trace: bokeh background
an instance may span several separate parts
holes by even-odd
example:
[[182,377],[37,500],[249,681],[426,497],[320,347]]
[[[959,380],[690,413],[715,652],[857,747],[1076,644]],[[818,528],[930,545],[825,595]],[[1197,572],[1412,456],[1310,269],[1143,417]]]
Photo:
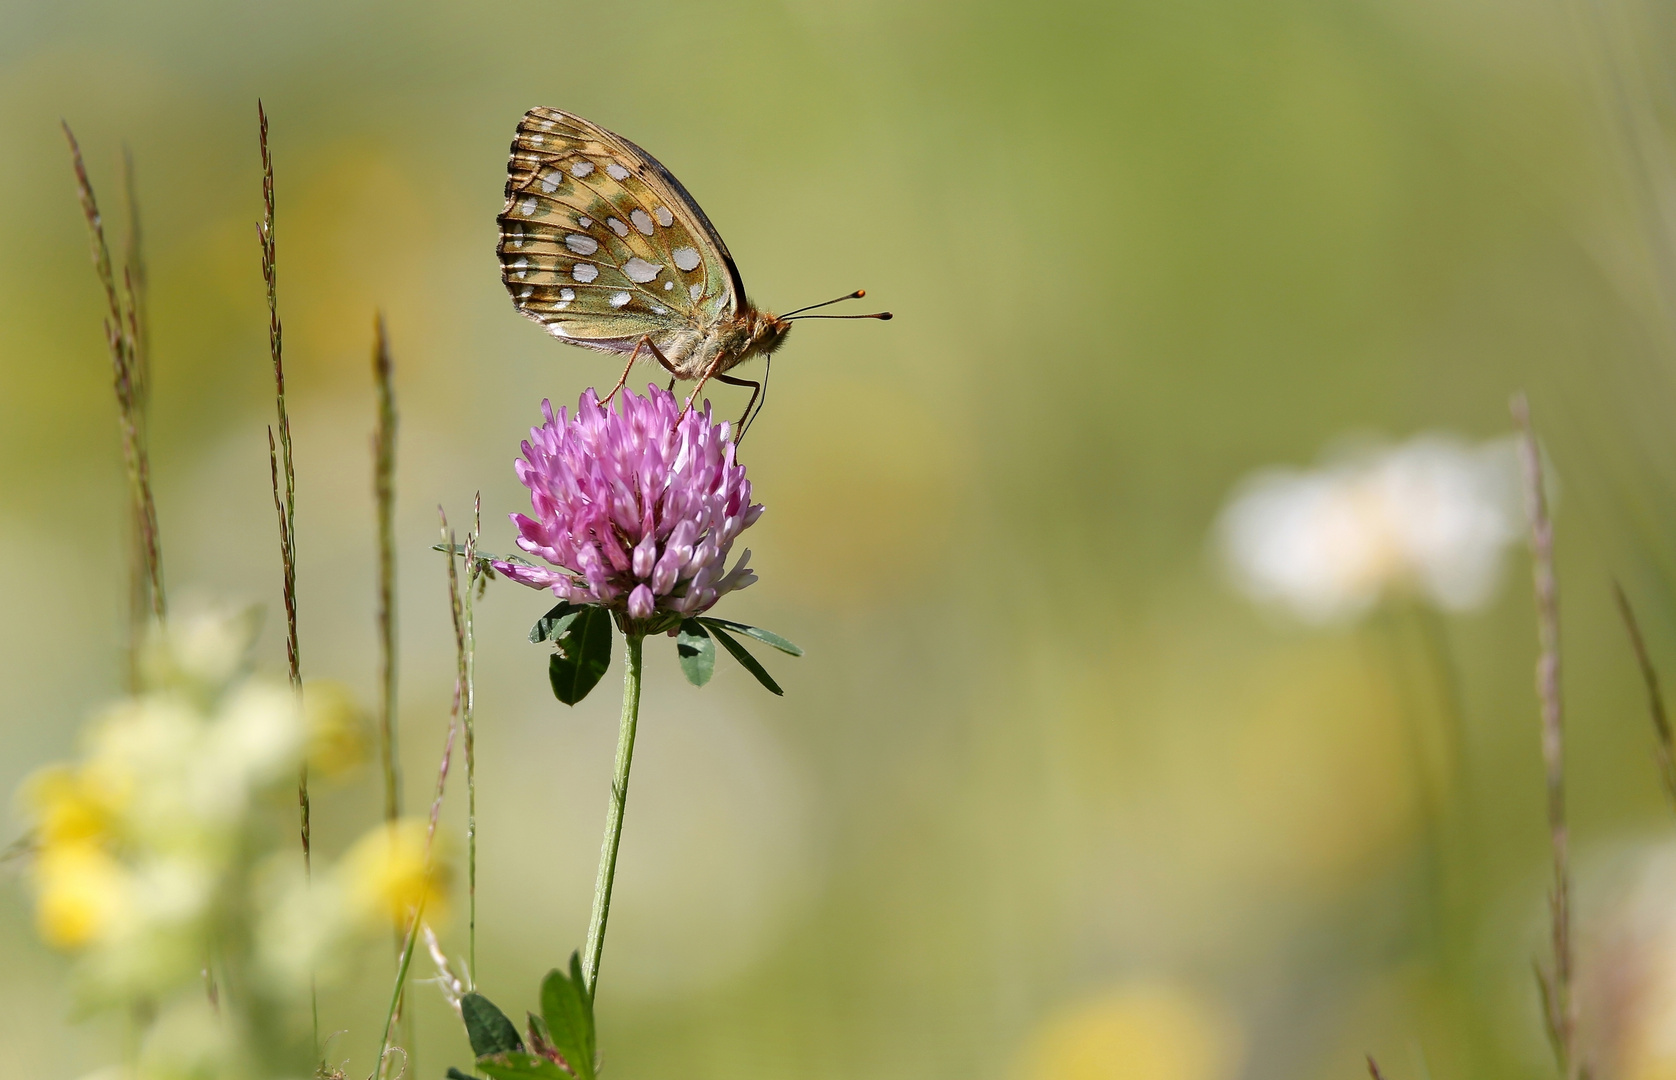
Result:
[[[451,651],[435,508],[461,522],[481,489],[487,549],[510,546],[516,444],[540,406],[616,377],[610,360],[557,344],[511,310],[492,255],[508,142],[524,108],[558,105],[628,134],[679,174],[725,235],[756,301],[783,310],[863,286],[897,321],[798,328],[744,456],[768,513],[750,538],[762,579],[725,613],[784,631],[808,656],[768,661],[788,694],[770,699],[734,667],[694,692],[655,642],[599,1009],[611,1076],[1226,1080],[1358,1076],[1371,1050],[1394,1079],[1549,1074],[1529,960],[1542,952],[1546,862],[1527,565],[1516,557],[1494,604],[1458,617],[1397,603],[1353,624],[1311,628],[1255,608],[1227,586],[1210,535],[1226,495],[1256,466],[1310,463],[1347,435],[1504,434],[1509,393],[1527,388],[1556,475],[1582,920],[1610,920],[1622,880],[1674,836],[1652,763],[1641,690],[1609,593],[1615,576],[1641,605],[1655,657],[1675,661],[1672,387],[1666,16],[1629,4],[1325,0],[1013,3],[761,0],[676,5],[6,1],[0,27],[0,790],[69,748],[88,709],[119,691],[126,602],[122,473],[96,291],[58,119],[73,123],[120,236],[120,147],[134,152],[152,276],[154,465],[170,591],[265,603],[264,664],[282,669],[276,542],[263,440],[272,407],[257,246],[256,98],[269,107],[278,180],[280,285],[297,452],[303,669],[374,693],[371,324],[384,311],[398,365],[401,723],[409,802],[428,790],[447,715]],[[543,598],[501,583],[480,607],[481,988],[511,1010],[582,940],[614,744],[615,694],[567,710],[549,697],[542,653],[523,638]],[[118,1024],[73,1018],[64,960],[34,940],[25,887],[11,871],[0,889],[0,1034],[9,1076],[74,1077],[116,1055]],[[352,1074],[368,1071],[388,971],[322,1004]],[[377,816],[376,774],[317,800],[320,845],[337,851]],[[421,991],[418,1076],[469,1059],[457,1021]],[[1412,747],[1453,710],[1459,727],[1427,765]]]

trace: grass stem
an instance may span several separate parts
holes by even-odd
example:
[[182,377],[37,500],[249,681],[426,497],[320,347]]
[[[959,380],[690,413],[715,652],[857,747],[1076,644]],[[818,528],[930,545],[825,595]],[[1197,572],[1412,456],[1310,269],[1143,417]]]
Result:
[[[283,598],[286,613],[288,669],[290,684],[301,708],[303,691],[297,624],[296,578],[295,479],[291,434],[286,399],[282,346],[282,328],[277,309],[277,275],[275,233],[275,188],[267,118],[262,103],[258,100],[259,142],[263,174],[263,218],[257,227],[269,320],[269,347],[275,382],[278,435],[271,426],[268,432],[272,488],[280,535]],[[299,764],[298,783],[299,831],[305,873],[312,874],[311,816],[307,757]],[[311,979],[311,1011],[315,1049],[319,1050],[318,996]]]
[[1668,797],[1676,804],[1676,746],[1656,668],[1653,664],[1637,619],[1626,593],[1618,582],[1614,581],[1613,588],[1620,614],[1627,630],[1648,698],[1649,711],[1655,735],[1655,754],[1662,782]]
[[[394,512],[395,492],[395,442],[398,422],[393,391],[393,364],[382,314],[375,316],[375,338],[372,361],[377,407],[373,440],[374,484],[377,524],[378,564],[377,626],[379,653],[379,689],[378,722],[380,757],[382,770],[385,821],[393,826],[402,812],[402,800],[396,707],[397,681]],[[401,1014],[403,1044],[410,1047],[414,1040],[411,1012]],[[408,950],[399,931],[394,939],[399,968]]]
[[[468,943],[467,982],[475,988],[477,976],[475,945],[476,935],[476,831],[475,764],[475,646],[474,601],[485,579],[475,554],[481,527],[481,492],[475,495],[473,526],[467,534],[465,549],[466,581],[463,600],[463,634],[461,644],[460,666],[464,689],[463,718],[468,796],[467,820],[468,876]],[[450,553],[450,568],[453,563]]]
[[1563,1077],[1576,1080],[1587,1074],[1576,1051],[1577,1009],[1573,994],[1573,947],[1571,935],[1570,880],[1564,780],[1564,737],[1558,589],[1554,558],[1553,529],[1547,506],[1541,453],[1533,432],[1527,399],[1520,393],[1511,400],[1510,411],[1519,431],[1530,531],[1539,640],[1536,682],[1541,708],[1541,742],[1544,761],[1553,876],[1550,897],[1552,968],[1536,967],[1543,1002],[1545,1024]]
[[146,282],[131,158],[125,154],[125,188],[130,222],[121,286],[119,290],[103,226],[103,220],[78,143],[67,123],[63,127],[70,151],[80,204],[89,232],[92,261],[106,300],[105,333],[111,364],[128,488],[128,516],[131,524],[129,681],[132,689],[137,679],[136,654],[148,620],[161,620],[166,613],[157,515],[152,491],[146,418],[149,379],[146,342],[147,322],[143,313]]
[[[448,729],[428,818],[425,857],[428,873],[434,851],[434,843],[457,735],[460,729],[465,689],[463,676],[465,644],[462,604],[458,576],[454,563],[454,538],[447,526],[446,516],[439,507],[442,539],[447,551],[449,594],[457,657],[457,672]],[[391,1037],[403,1002],[405,983],[417,939],[422,931],[423,907],[422,902],[415,910],[404,935],[398,970],[382,1032],[380,1048],[374,1063],[373,1080],[380,1080],[391,1045]],[[415,1075],[413,1047],[405,1048],[407,1055],[406,1072]]]
[[401,797],[396,716],[397,660],[395,645],[395,552],[394,529],[395,478],[395,441],[398,421],[393,392],[393,367],[383,320],[381,315],[375,321],[375,342],[372,359],[378,411],[373,441],[375,493],[378,535],[378,596],[377,619],[379,646],[379,738],[384,790],[384,817],[387,822],[395,822],[401,813]]

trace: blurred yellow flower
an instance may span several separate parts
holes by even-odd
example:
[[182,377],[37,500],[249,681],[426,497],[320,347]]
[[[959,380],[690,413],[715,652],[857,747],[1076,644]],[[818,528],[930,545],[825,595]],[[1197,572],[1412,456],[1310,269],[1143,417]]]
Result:
[[92,842],[73,842],[48,845],[38,852],[32,871],[37,894],[36,914],[38,931],[46,942],[62,949],[77,949],[101,938],[111,929],[128,904],[129,876],[112,856]]
[[36,844],[44,848],[71,843],[104,841],[111,833],[116,797],[110,785],[101,785],[85,770],[60,764],[42,768],[26,779],[22,791],[22,799],[26,812],[34,824]]
[[341,777],[353,771],[367,760],[372,744],[370,718],[347,685],[337,680],[320,679],[306,681],[303,696],[308,765],[311,772],[330,778]]
[[1231,1021],[1209,1003],[1177,986],[1144,985],[1126,988],[1049,1018],[1030,1043],[1020,1073],[1024,1080],[1222,1080],[1236,1073],[1238,1036]]
[[386,920],[401,928],[409,922],[416,907],[422,906],[429,922],[439,917],[444,909],[449,881],[448,869],[431,853],[427,854],[426,821],[411,817],[389,825],[379,825],[368,831],[345,855],[338,869],[350,909],[362,920]]

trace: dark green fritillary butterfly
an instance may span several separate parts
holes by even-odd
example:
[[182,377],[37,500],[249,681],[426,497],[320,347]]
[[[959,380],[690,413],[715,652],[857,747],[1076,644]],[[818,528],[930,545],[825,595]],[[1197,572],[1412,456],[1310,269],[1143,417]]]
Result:
[[[573,114],[538,106],[524,115],[511,148],[498,248],[503,280],[518,310],[564,342],[629,357],[619,389],[636,359],[646,352],[676,378],[698,381],[694,397],[709,378],[752,387],[754,403],[761,384],[724,374],[751,356],[771,356],[783,343],[793,320],[823,305],[819,304],[778,316],[752,305],[724,241],[688,191],[661,163],[632,142]],[[886,312],[854,318],[891,318]],[[839,300],[863,296],[861,289]]]

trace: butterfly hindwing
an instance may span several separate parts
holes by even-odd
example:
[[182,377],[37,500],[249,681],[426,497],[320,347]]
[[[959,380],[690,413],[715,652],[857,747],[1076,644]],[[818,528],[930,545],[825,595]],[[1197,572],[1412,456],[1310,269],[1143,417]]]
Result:
[[554,109],[536,108],[525,114],[512,147],[498,249],[504,280],[517,308],[563,340],[609,352],[629,352],[644,334],[677,366],[719,320],[734,316],[744,299],[737,271],[712,226],[681,185],[660,163],[631,143],[580,118]]

